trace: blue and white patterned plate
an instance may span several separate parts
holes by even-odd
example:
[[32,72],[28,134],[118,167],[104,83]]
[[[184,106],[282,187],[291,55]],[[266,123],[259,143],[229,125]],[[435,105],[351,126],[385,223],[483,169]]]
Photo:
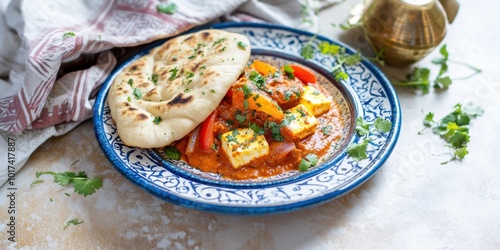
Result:
[[[251,181],[234,181],[226,180],[215,174],[204,173],[181,162],[164,160],[158,151],[129,147],[123,144],[117,134],[116,127],[112,120],[107,100],[107,94],[113,80],[120,71],[132,62],[145,54],[153,47],[160,45],[163,41],[156,43],[142,51],[117,68],[104,84],[96,99],[94,113],[94,128],[97,139],[105,155],[116,169],[129,180],[153,195],[175,204],[206,211],[235,214],[263,214],[290,211],[320,203],[343,195],[354,189],[373,176],[391,154],[399,135],[401,123],[401,111],[396,94],[390,83],[380,70],[366,60],[352,66],[343,67],[349,76],[347,80],[336,83],[329,71],[336,59],[331,56],[315,53],[314,58],[309,60],[301,59],[300,50],[315,34],[286,27],[268,24],[244,23],[224,23],[203,28],[221,29],[246,35],[251,42],[252,57],[270,61],[293,62],[305,65],[317,72],[320,83],[332,93],[335,100],[339,105],[345,124],[341,139],[337,144],[337,151],[325,158],[319,165],[304,173],[295,171],[271,178]],[[389,133],[375,135],[368,146],[367,159],[357,162],[344,153],[347,145],[360,140],[353,128],[355,118],[360,116],[372,123],[378,116],[392,122],[392,127]],[[344,45],[318,35],[312,43],[315,48],[320,42],[325,41],[345,47],[346,53],[351,54],[356,52]]]

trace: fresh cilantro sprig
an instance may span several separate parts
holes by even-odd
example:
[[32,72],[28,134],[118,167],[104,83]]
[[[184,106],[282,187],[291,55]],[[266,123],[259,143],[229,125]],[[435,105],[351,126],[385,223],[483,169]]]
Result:
[[[452,84],[453,80],[450,76],[446,76],[448,69],[448,62],[453,62],[467,67],[473,70],[473,74],[466,77],[460,78],[455,78],[455,80],[464,79],[468,78],[476,74],[481,73],[481,69],[479,69],[468,64],[451,60],[449,58],[449,54],[447,50],[446,43],[439,50],[441,57],[436,59],[432,60],[432,63],[440,66],[439,72],[434,80],[432,80],[432,87],[435,89],[447,89]],[[415,67],[412,72],[406,76],[406,80],[402,81],[394,81],[393,84],[398,86],[402,86],[414,89],[419,90],[424,94],[428,94],[430,90],[431,86],[431,80],[430,76],[431,70],[428,68],[419,67]]]
[[44,171],[46,172],[36,172],[36,176],[37,180],[36,180],[30,185],[32,186],[43,182],[43,180],[39,179],[42,175],[52,175],[54,178],[54,182],[62,186],[67,186],[72,184],[75,192],[85,197],[93,194],[102,187],[102,180],[96,177],[90,179],[84,171],[80,171],[77,173],[68,171],[62,172]]
[[356,161],[360,161],[367,158],[367,150],[368,144],[372,141],[371,136],[376,133],[380,133],[384,134],[389,132],[392,128],[392,124],[391,122],[380,117],[376,118],[374,122],[372,123],[367,122],[363,117],[358,117],[356,120],[355,130],[358,135],[362,137],[363,140],[359,143],[352,143],[347,147],[346,152],[348,155]]
[[454,160],[462,160],[469,152],[467,149],[467,145],[470,140],[469,130],[468,126],[470,123],[471,119],[480,116],[484,113],[483,109],[477,106],[470,104],[464,106],[459,103],[454,106],[453,111],[438,121],[434,121],[434,113],[431,112],[427,113],[423,121],[424,129],[418,133],[421,134],[426,128],[431,128],[434,134],[439,134],[448,144],[446,145],[453,150],[452,158],[442,163],[442,165]]

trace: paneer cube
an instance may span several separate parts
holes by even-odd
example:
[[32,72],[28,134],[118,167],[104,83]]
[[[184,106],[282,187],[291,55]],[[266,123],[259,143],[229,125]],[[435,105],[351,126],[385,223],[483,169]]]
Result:
[[293,140],[300,140],[305,138],[313,134],[318,124],[318,121],[314,115],[307,109],[305,105],[300,104],[286,111],[285,112],[285,117],[283,121],[287,126],[282,127],[281,131],[284,136]]
[[330,110],[331,105],[333,101],[329,99],[315,88],[316,87],[310,86],[305,86],[302,94],[300,98],[299,103],[304,105],[306,108],[314,114],[314,116],[318,116]]
[[269,154],[269,146],[264,136],[256,134],[253,129],[247,128],[240,128],[224,133],[221,138],[222,143],[222,147],[224,151],[228,157],[231,163],[234,168],[238,168],[249,163],[254,160]]

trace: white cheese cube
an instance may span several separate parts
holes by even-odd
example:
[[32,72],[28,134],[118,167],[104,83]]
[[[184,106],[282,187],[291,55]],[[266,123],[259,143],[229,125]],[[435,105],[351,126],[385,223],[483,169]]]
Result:
[[305,86],[302,94],[300,98],[299,103],[302,104],[310,111],[316,116],[318,116],[326,112],[331,109],[330,108],[332,103],[333,102],[329,99],[315,88],[316,87],[310,86]]
[[249,163],[254,160],[263,156],[269,154],[269,146],[264,136],[265,135],[261,135],[255,134],[253,130],[249,128],[240,128],[224,133],[221,138],[222,143],[222,147],[229,159],[231,163],[234,168],[238,168]]
[[318,124],[318,120],[304,105],[300,104],[286,111],[285,112],[285,117],[283,122],[285,122],[286,126],[282,127],[281,132],[287,137],[293,140],[300,140],[305,138],[313,134]]

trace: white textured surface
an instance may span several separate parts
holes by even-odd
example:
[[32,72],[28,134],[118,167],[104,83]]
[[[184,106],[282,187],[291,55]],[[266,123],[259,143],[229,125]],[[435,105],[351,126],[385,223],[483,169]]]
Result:
[[[284,214],[254,217],[246,217],[211,214],[175,206],[157,199],[133,185],[119,174],[102,155],[94,136],[91,121],[86,122],[65,136],[49,140],[40,147],[17,175],[17,249],[40,249],[147,249],[151,248],[168,249],[500,249],[500,166],[498,162],[500,134],[498,130],[500,122],[500,49],[497,44],[500,38],[494,27],[500,23],[500,4],[491,0],[481,2],[461,1],[461,9],[445,40],[451,59],[466,62],[484,70],[482,74],[465,80],[455,81],[448,91],[423,95],[417,95],[405,89],[397,88],[403,112],[402,133],[392,155],[378,173],[361,187],[341,198],[315,207]],[[440,165],[441,161],[448,159],[443,140],[430,133],[418,135],[425,112],[432,111],[440,118],[451,110],[455,103],[472,101],[485,109],[485,115],[472,121],[470,128],[471,139],[469,153],[463,161]],[[28,187],[35,178],[35,172],[46,170],[62,171],[69,170],[86,170],[90,176],[98,175],[104,179],[104,187],[94,195],[85,197],[74,194],[71,189],[62,188],[54,184],[48,176],[43,178],[45,182],[32,188]],[[349,0],[321,13],[321,33],[331,38],[339,39],[352,46],[363,49],[359,30],[344,32],[330,24],[344,22],[350,8],[359,1]],[[4,185],[0,190],[0,250],[7,246],[7,191]],[[468,69],[450,62],[450,77],[455,78],[467,75]],[[85,223],[63,229],[65,222],[77,217]],[[429,61],[438,55],[436,51],[419,64],[437,70]],[[404,70],[386,69],[388,76],[404,75]],[[69,167],[76,159],[81,159],[75,166]],[[67,198],[65,191],[73,195]]]

